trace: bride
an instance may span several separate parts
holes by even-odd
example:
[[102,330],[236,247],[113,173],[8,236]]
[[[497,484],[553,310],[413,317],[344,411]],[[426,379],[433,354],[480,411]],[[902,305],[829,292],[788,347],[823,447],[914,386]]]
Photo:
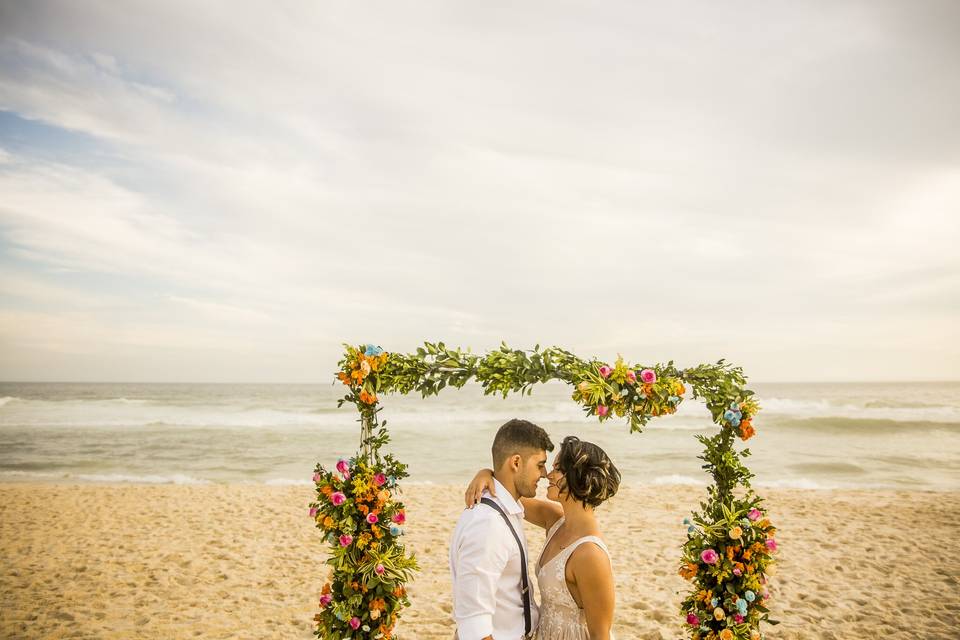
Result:
[[[535,498],[521,498],[525,520],[546,530],[546,542],[535,567],[541,594],[540,619],[535,638],[541,640],[610,640],[615,600],[613,575],[607,548],[601,537],[594,509],[617,492],[621,475],[604,451],[596,445],[568,435],[563,441],[554,461],[552,470],[547,476],[549,483],[546,500]],[[484,490],[494,493],[493,472],[487,468],[477,473],[466,491],[465,498],[468,507],[478,504]]]

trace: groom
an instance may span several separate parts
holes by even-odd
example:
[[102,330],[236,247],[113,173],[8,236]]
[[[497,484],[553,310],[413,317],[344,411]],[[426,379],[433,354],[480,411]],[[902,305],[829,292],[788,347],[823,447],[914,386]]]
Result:
[[492,451],[496,497],[485,492],[481,503],[475,508],[464,510],[456,525],[450,547],[450,565],[453,582],[453,615],[459,640],[517,640],[533,636],[538,620],[537,604],[532,597],[527,571],[527,548],[523,530],[523,508],[519,501],[520,497],[535,497],[538,480],[546,477],[546,452],[555,449],[547,433],[540,427],[525,420],[513,419],[500,427],[493,442]]

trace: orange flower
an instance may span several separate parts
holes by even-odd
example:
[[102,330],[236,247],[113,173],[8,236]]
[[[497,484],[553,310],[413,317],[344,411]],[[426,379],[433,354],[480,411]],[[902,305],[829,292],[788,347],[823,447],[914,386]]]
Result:
[[377,403],[377,398],[375,394],[370,394],[364,390],[360,392],[359,398],[361,402],[371,405]]
[[321,595],[325,595],[331,593],[331,587],[330,583],[325,583],[322,588]]
[[735,555],[735,551],[734,547],[730,546],[726,548],[726,555],[728,560],[733,560],[733,559]]
[[385,601],[381,598],[373,599],[368,607],[372,610],[386,610],[386,605]]
[[745,441],[752,437],[756,433],[754,428],[752,426],[750,419],[748,419],[741,422],[739,428],[739,434],[741,439]]
[[688,562],[685,566],[681,567],[679,571],[679,575],[685,579],[689,580],[696,576],[697,572],[698,566],[697,564]]
[[399,585],[393,590],[392,595],[398,598],[404,597],[406,594],[405,589],[403,585]]
[[327,516],[324,520],[323,522],[323,526],[328,529],[334,528],[333,527],[335,523],[332,517],[331,516]]
[[340,371],[337,376],[340,381],[345,385],[350,385],[350,376],[348,373]]
[[333,493],[333,489],[330,485],[326,485],[321,488],[321,493],[328,497]]

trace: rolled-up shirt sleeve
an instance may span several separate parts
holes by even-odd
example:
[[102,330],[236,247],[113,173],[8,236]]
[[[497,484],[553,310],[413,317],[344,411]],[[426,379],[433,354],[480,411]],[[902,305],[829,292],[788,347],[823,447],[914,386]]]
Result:
[[488,516],[477,519],[461,538],[456,556],[456,580],[453,616],[456,622],[459,640],[480,640],[493,634],[493,619],[496,603],[497,584],[510,558],[509,547],[504,544],[503,533],[504,526]]

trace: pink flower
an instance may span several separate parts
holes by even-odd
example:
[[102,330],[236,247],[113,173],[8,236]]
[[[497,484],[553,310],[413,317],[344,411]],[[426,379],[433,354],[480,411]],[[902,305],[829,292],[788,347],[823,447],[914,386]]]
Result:
[[341,458],[336,465],[336,469],[342,474],[349,474],[349,465],[347,461]]
[[626,380],[631,383],[635,383],[637,378],[637,376],[635,372],[631,370],[629,370],[626,374]]
[[322,479],[322,474],[318,473],[313,474],[313,482],[315,483],[319,483]]
[[758,520],[762,517],[762,513],[756,508],[752,508],[747,515],[748,519],[754,522]]
[[341,547],[348,547],[353,541],[352,535],[345,534],[340,536],[339,540]]
[[766,539],[765,544],[767,548],[770,552],[776,552],[778,547],[775,539]]
[[701,554],[701,560],[706,563],[712,565],[717,563],[719,559],[719,556],[715,550],[711,549],[705,549]]
[[599,368],[599,373],[603,378],[607,378],[611,374],[613,370],[608,365],[604,365]]
[[378,516],[374,513],[369,513],[366,518],[366,521],[370,524],[376,524],[379,520]]
[[385,567],[381,564],[377,564],[375,568],[375,573],[378,575],[382,575],[385,571]]
[[378,485],[376,486],[381,486],[385,484],[387,480],[386,476],[382,473],[377,473],[374,477],[374,482]]
[[360,618],[354,617],[349,621],[350,626],[355,630],[359,628],[361,624]]
[[405,523],[405,511],[400,511],[393,515],[392,520],[395,523],[401,525]]
[[742,576],[742,571],[739,567],[735,567],[733,570],[733,574],[739,577]]
[[640,378],[643,383],[652,383],[656,382],[657,378],[656,374],[653,370],[649,369],[643,369],[640,374]]
[[320,597],[319,603],[321,607],[325,607],[332,602],[332,596],[329,594],[325,594]]
[[341,492],[334,492],[330,497],[331,501],[334,506],[339,506],[343,504],[346,500],[346,496]]
[[689,613],[686,619],[687,623],[692,626],[696,626],[700,624],[699,618],[693,613]]
[[602,417],[607,415],[609,412],[609,408],[605,405],[601,404],[597,406],[596,411],[597,415]]
[[744,621],[744,617],[738,613],[734,615],[734,619],[735,623],[739,624],[743,622]]
[[309,514],[311,518],[315,518],[315,517],[317,513],[317,508],[315,507],[311,507],[309,511]]

